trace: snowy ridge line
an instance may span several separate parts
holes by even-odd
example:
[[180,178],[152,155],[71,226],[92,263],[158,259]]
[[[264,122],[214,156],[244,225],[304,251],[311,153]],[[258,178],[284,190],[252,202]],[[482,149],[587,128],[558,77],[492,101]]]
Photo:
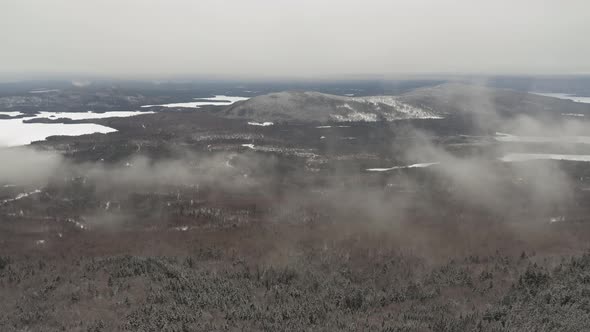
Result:
[[15,198],[11,199],[6,199],[0,202],[2,204],[4,204],[22,199],[26,197],[28,197],[35,194],[41,193],[42,191],[38,189],[35,190],[31,192],[23,193],[18,194]]

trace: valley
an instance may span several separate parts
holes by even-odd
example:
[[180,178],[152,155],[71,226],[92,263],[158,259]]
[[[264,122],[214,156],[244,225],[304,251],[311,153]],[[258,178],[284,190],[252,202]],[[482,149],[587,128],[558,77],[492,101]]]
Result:
[[[589,272],[587,239],[590,234],[590,171],[587,123],[583,117],[564,117],[562,112],[588,113],[590,106],[507,90],[449,84],[421,88],[397,95],[339,96],[314,92],[281,92],[224,99],[233,104],[196,105],[208,97],[186,101],[164,96],[137,97],[133,107],[111,106],[103,113],[63,112],[37,105],[2,108],[11,114],[1,121],[15,121],[26,114],[31,124],[104,126],[114,131],[76,136],[59,135],[0,150],[0,291],[3,297],[0,323],[7,331],[34,330],[305,330],[470,330],[493,331],[549,326],[573,330],[587,325],[585,283],[580,277]],[[566,310],[571,320],[560,319]],[[212,95],[232,95],[222,90]]]

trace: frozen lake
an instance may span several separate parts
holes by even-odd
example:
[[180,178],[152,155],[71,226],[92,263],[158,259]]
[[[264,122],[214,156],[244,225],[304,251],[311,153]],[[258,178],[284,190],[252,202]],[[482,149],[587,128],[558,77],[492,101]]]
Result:
[[97,119],[115,117],[128,117],[146,114],[153,114],[156,112],[150,111],[143,112],[135,111],[115,111],[111,112],[100,113],[86,112],[39,112],[41,113],[33,118],[47,118],[52,119],[67,118],[73,120],[93,119]]
[[395,166],[388,168],[372,168],[366,169],[366,171],[373,172],[383,172],[400,169],[419,168],[423,168],[428,167],[439,164],[439,162],[431,162],[427,163],[420,163],[403,166]]
[[30,123],[23,123],[23,119],[10,119],[8,120],[0,120],[0,147],[6,147],[24,145],[30,144],[31,142],[43,140],[50,136],[60,135],[69,136],[75,136],[96,133],[107,133],[117,131],[108,127],[95,124],[60,124]]
[[201,101],[179,103],[175,103],[155,105],[145,105],[140,107],[146,108],[149,107],[163,107],[174,108],[178,107],[185,108],[200,108],[201,106],[212,105],[223,106],[227,106],[239,101],[246,100],[250,97],[229,96],[223,95],[217,95],[212,98],[194,98],[195,100],[199,100]]
[[499,159],[506,162],[524,161],[533,160],[560,160],[579,161],[590,162],[590,155],[581,155],[559,154],[552,154],[530,153],[509,153]]
[[590,103],[590,97],[588,96],[577,96],[572,94],[560,93],[550,93],[534,92],[530,92],[537,95],[538,95],[556,98],[570,100],[580,103]]
[[501,133],[497,132],[495,138],[497,141],[504,142],[512,142],[535,143],[557,143],[580,144],[590,144],[590,136],[522,136],[509,134],[505,133]]
[[[117,131],[115,129],[97,124],[72,124],[50,123],[26,123],[23,121],[38,118],[48,118],[52,119],[65,118],[74,120],[93,119],[113,117],[126,117],[154,113],[152,112],[130,112],[122,111],[120,112],[92,113],[93,112],[69,112],[65,113],[47,112],[41,112],[40,114],[30,117],[14,119],[0,119],[0,147],[8,147],[26,145],[36,141],[45,140],[47,137],[59,135],[68,136],[76,136],[95,133],[102,133],[104,134]],[[19,112],[0,112],[0,114],[12,116],[23,115]]]

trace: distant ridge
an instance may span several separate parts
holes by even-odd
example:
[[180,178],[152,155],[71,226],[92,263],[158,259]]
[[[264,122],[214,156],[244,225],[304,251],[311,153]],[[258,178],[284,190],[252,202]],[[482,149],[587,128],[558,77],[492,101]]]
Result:
[[489,115],[512,116],[522,114],[534,116],[560,116],[564,114],[573,114],[590,116],[590,104],[585,104],[506,89],[498,89],[481,86],[453,83],[448,83],[435,86],[420,88],[398,96],[375,96],[353,97],[334,95],[315,92],[301,92],[289,91],[266,94],[233,104],[222,112],[226,117],[247,119],[260,122],[268,121],[273,122],[289,121],[300,122],[363,122],[390,121],[406,119],[438,119],[453,115]]
[[225,117],[242,118],[258,121],[270,121],[275,122],[286,121],[309,122],[326,122],[335,121],[340,122],[363,121],[367,122],[384,121],[390,121],[402,119],[431,118],[440,118],[442,115],[428,109],[413,106],[400,101],[398,97],[392,96],[350,97],[326,94],[317,92],[301,92],[287,91],[258,96],[245,101],[239,102],[227,108],[224,112]]
[[590,104],[577,103],[572,101],[549,97],[513,90],[455,83],[448,83],[430,87],[419,88],[399,96],[400,101],[418,108],[429,108],[441,113],[461,115],[461,114],[482,115],[493,113],[502,116],[511,116],[525,114],[535,117],[544,116],[560,116],[564,114],[583,114],[590,117]]

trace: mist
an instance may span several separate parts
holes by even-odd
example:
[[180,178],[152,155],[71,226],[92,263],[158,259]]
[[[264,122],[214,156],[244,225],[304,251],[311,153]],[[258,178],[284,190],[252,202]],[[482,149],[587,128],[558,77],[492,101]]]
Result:
[[[276,222],[298,223],[312,215],[337,222],[353,221],[371,227],[396,227],[411,217],[407,216],[411,210],[437,211],[441,206],[459,204],[472,211],[483,211],[492,216],[513,217],[524,212],[534,216],[544,216],[541,222],[546,222],[549,215],[561,210],[571,202],[575,187],[572,179],[556,162],[546,161],[520,162],[502,162],[499,157],[512,152],[512,146],[498,142],[492,153],[458,155],[437,142],[437,137],[426,131],[409,127],[406,134],[412,137],[411,143],[397,152],[406,163],[434,163],[428,167],[414,171],[402,169],[384,173],[382,181],[367,180],[366,174],[349,175],[336,169],[334,175],[314,184],[314,176],[302,173],[286,174],[279,172],[277,158],[269,154],[246,152],[201,153],[180,149],[172,157],[153,159],[139,155],[115,163],[95,162],[76,163],[54,152],[42,151],[27,147],[0,150],[0,159],[6,161],[0,167],[0,184],[28,185],[32,188],[58,188],[82,181],[85,192],[101,201],[123,201],[137,192],[159,193],[170,196],[171,202],[192,200],[211,190],[229,195],[243,195],[271,200],[269,218]],[[489,110],[485,119],[494,118],[493,124],[517,134],[556,135],[554,124],[524,116],[507,120]],[[89,217],[95,225],[127,222],[137,217],[106,212],[101,204],[99,214]],[[569,120],[562,123],[560,128],[572,133],[584,133],[584,123]],[[284,177],[293,177],[310,186],[306,189],[282,185]],[[390,186],[401,187],[414,194],[393,194],[388,190]],[[424,180],[433,192],[422,191]],[[532,218],[533,223],[540,219]]]
[[590,248],[590,84],[589,1],[580,0],[365,0],[250,0],[2,0],[0,8],[0,121],[4,121],[6,147],[0,147],[0,323],[4,331],[512,331],[583,331],[590,325]]

